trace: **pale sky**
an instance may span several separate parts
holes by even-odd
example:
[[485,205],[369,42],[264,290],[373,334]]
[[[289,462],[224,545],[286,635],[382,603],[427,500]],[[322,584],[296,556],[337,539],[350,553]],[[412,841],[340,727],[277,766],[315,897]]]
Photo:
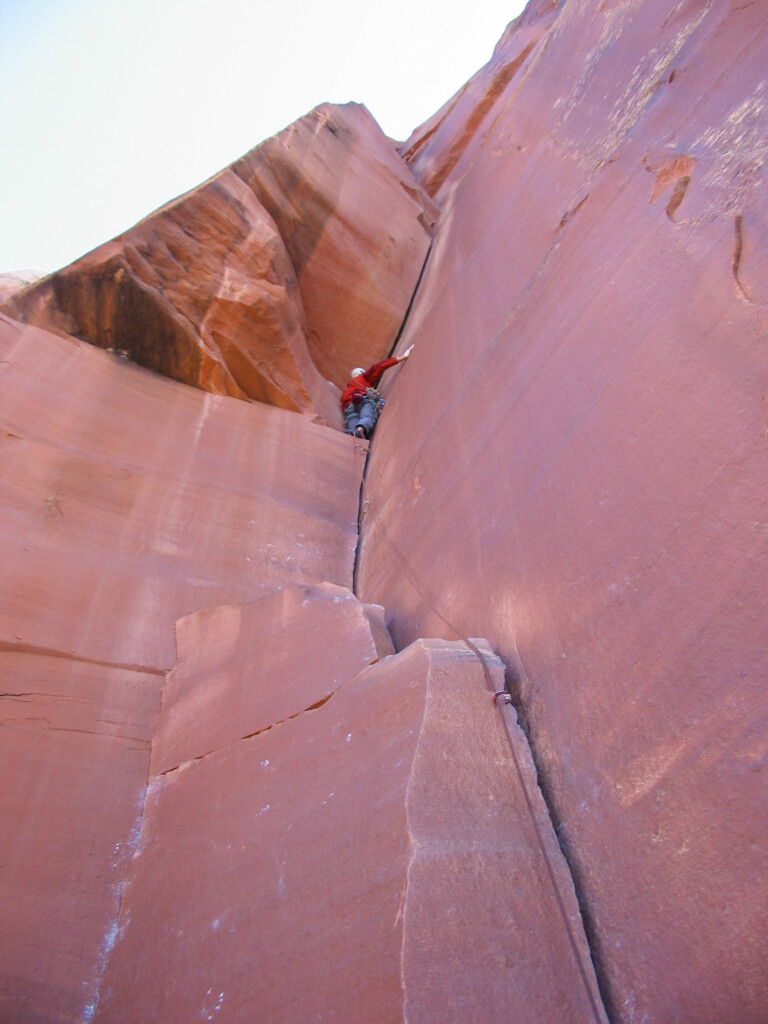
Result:
[[392,0],[370,5],[360,0],[294,0],[15,0],[0,0],[0,273],[30,268],[49,273],[126,229],[164,202],[196,185],[322,102],[364,102],[388,135],[403,141],[489,59],[507,24],[523,10],[525,0],[482,0],[472,3],[444,0]]

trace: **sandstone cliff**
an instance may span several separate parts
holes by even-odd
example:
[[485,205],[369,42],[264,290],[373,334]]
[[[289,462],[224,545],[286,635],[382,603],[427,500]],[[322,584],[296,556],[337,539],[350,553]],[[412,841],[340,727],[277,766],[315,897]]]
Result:
[[[397,151],[362,106],[321,107],[190,193],[59,273],[13,294],[0,311],[3,608],[0,623],[3,793],[0,890],[0,1019],[11,1022],[340,1021],[763,1024],[768,997],[765,678],[768,674],[766,341],[766,13],[759,3],[532,1],[476,76]],[[337,390],[351,365],[384,357],[394,343],[414,354],[384,381],[388,400],[370,451],[338,430]]]

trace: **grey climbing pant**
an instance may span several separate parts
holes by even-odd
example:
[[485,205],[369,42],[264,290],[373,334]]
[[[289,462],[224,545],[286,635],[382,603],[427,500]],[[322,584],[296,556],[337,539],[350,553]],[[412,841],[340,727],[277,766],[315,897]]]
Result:
[[347,433],[354,434],[358,425],[363,427],[367,437],[370,437],[379,416],[378,404],[375,399],[367,397],[359,401],[350,403],[344,410],[344,416]]

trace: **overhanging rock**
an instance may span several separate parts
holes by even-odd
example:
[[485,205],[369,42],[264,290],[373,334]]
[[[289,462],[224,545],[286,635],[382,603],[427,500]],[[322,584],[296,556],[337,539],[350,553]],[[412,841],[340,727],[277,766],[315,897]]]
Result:
[[152,213],[133,228],[61,270],[8,298],[4,308],[11,316],[122,353],[147,368],[214,393],[261,401],[295,411],[312,413],[331,426],[341,426],[338,396],[353,365],[373,363],[387,357],[407,310],[429,246],[436,208],[368,111],[355,103],[337,107],[326,103],[204,183]]

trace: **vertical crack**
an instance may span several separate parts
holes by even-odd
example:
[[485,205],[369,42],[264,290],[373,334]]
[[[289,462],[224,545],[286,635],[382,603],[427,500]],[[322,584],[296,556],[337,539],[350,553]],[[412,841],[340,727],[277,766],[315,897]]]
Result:
[[103,939],[99,955],[100,967],[93,997],[83,1010],[83,1021],[88,1022],[93,1020],[96,1012],[108,966],[119,932],[125,890],[133,861],[140,842],[150,781],[149,776],[149,756],[147,766],[147,782],[143,789],[138,815],[128,835],[126,842],[130,855],[127,859],[123,877],[113,885],[118,894],[116,911]]
[[[361,480],[359,496],[357,538],[354,556],[352,578],[352,593],[359,598],[358,589],[358,580],[362,538],[362,525],[369,507],[369,503],[365,496],[365,487],[368,465],[368,453],[369,455],[372,438],[367,449],[363,449],[366,453],[366,457]],[[400,326],[389,353],[390,358],[396,349],[403,335],[425,273],[432,251],[434,243],[434,233],[431,239],[417,280],[409,303]]]
[[741,263],[743,247],[743,215],[737,214],[734,219],[734,250],[732,262],[732,274],[737,287],[743,298],[752,305],[753,300],[742,283],[739,275]]
[[[570,928],[570,924],[562,902],[561,894],[547,857],[534,815],[531,809],[531,817],[538,842],[542,845],[542,850],[553,885],[555,897],[563,917],[563,922],[574,952],[578,969],[584,983],[595,1021],[600,1023],[602,1010],[609,1021],[614,1017],[608,1011],[608,1002],[605,973],[599,969],[599,961],[593,928],[587,928],[584,911],[585,901],[579,884],[580,880],[556,827],[552,801],[543,782],[534,747],[528,735],[524,732],[536,774],[536,779],[555,837],[568,869],[582,916],[586,944],[597,987],[597,999],[589,984],[588,975]],[[487,682],[492,692],[494,688],[486,660],[483,654],[474,642],[439,610],[426,585],[416,577],[380,519],[377,524],[390,546],[394,558],[405,577],[437,618],[452,632],[463,641],[479,659]],[[529,798],[513,747],[512,753],[516,764],[518,777],[530,810]],[[521,708],[521,718],[525,709]]]

